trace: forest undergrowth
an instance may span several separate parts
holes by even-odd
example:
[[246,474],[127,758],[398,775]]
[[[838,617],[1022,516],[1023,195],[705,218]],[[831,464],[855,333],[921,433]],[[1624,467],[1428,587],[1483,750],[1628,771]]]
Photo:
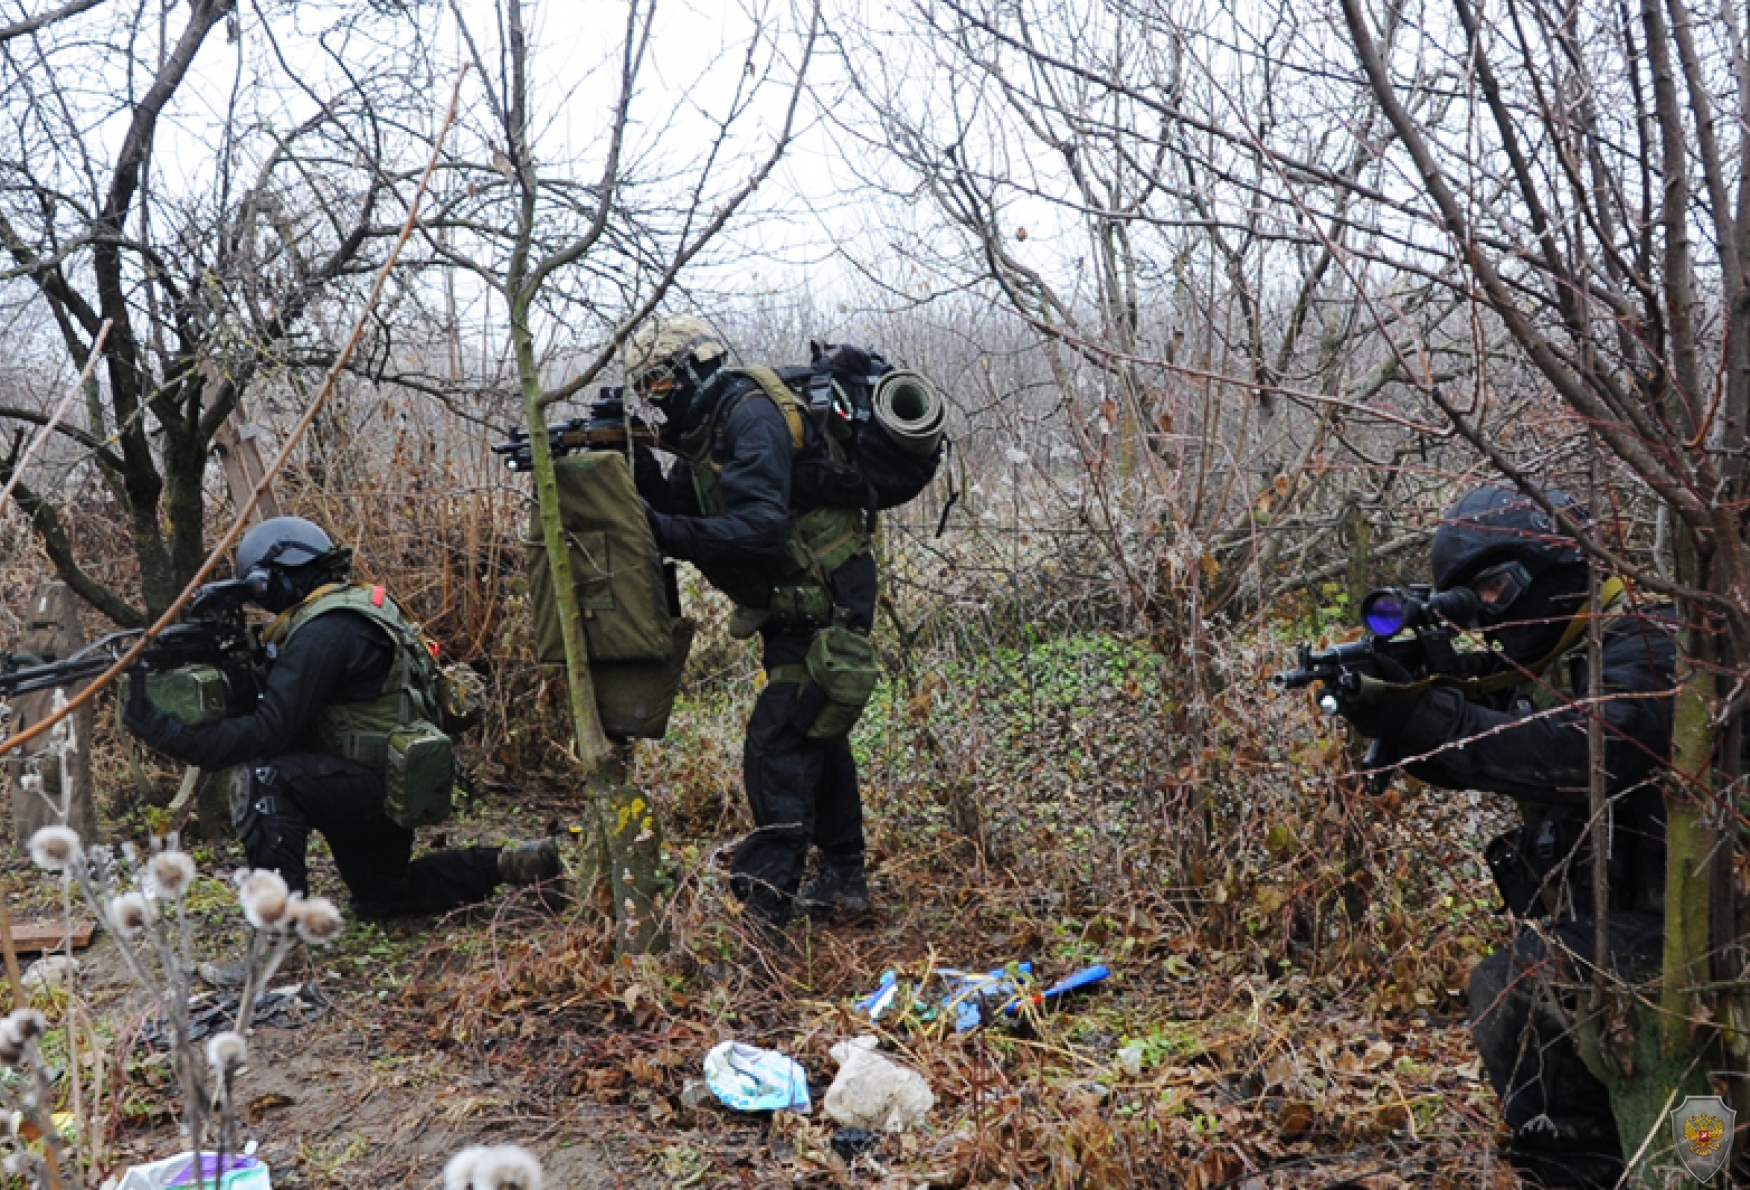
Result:
[[[1225,635],[1203,708],[1185,705],[1187,658],[1069,615],[1057,623],[1013,615],[1037,592],[1008,590],[898,607],[882,635],[885,682],[854,737],[863,774],[877,911],[867,920],[796,925],[797,954],[750,962],[726,886],[728,852],[747,824],[740,791],[740,735],[758,680],[757,652],[722,636],[707,602],[695,673],[663,744],[641,748],[636,779],[661,805],[677,874],[669,957],[615,966],[605,919],[578,915],[529,935],[498,930],[472,959],[435,946],[416,962],[400,1003],[414,1040],[536,1080],[556,1103],[577,1095],[620,1106],[651,1166],[672,1184],[1249,1187],[1515,1184],[1490,1156],[1496,1110],[1463,1029],[1465,972],[1507,933],[1479,855],[1503,811],[1471,796],[1397,788],[1375,799],[1360,792],[1341,734],[1301,695],[1273,695],[1266,676],[1329,617],[1302,608]],[[1113,976],[1052,1010],[958,1034],[941,1018],[872,1025],[855,1006],[889,969],[914,979],[937,967],[985,971],[1025,961],[1043,985],[1094,962]],[[867,1031],[928,1078],[938,1100],[928,1125],[845,1161],[818,1106],[838,1040]],[[705,1050],[727,1037],[793,1054],[815,1082],[815,1117],[740,1118],[688,1092]]]
[[[670,954],[616,963],[606,915],[587,903],[547,917],[518,902],[423,925],[360,929],[313,973],[372,1017],[374,1060],[471,1069],[515,1091],[519,1118],[560,1121],[589,1103],[655,1185],[1124,1186],[1191,1187],[1512,1186],[1490,1155],[1497,1113],[1463,1029],[1465,972],[1507,933],[1479,856],[1502,811],[1471,796],[1397,787],[1377,799],[1360,792],[1341,733],[1304,696],[1273,694],[1266,677],[1340,617],[1310,601],[1217,633],[1219,653],[1194,659],[1167,640],[1121,631],[1102,607],[1072,608],[1009,574],[999,587],[965,575],[930,580],[899,566],[880,634],[885,681],[854,737],[864,781],[876,909],[866,920],[798,923],[792,956],[751,953],[726,887],[728,853],[747,825],[740,778],[741,731],[760,676],[754,647],[727,639],[718,603],[691,592],[703,631],[666,741],[639,746],[635,779],[660,806],[674,879]],[[566,750],[560,681],[529,663],[514,595],[476,638],[490,640],[497,714],[467,750],[472,790],[442,841],[496,841],[567,822],[577,778]],[[1043,985],[1093,963],[1108,965],[1111,977],[1049,1009],[963,1033],[913,1013],[872,1026],[853,1005],[890,969],[911,978],[938,967],[985,971],[1023,961]],[[937,1102],[926,1124],[845,1159],[818,1104],[836,1068],[830,1046],[865,1031],[929,1080]],[[816,1091],[813,1116],[736,1116],[691,1089],[706,1050],[726,1037],[781,1050],[804,1063]],[[161,811],[139,800],[119,742],[102,729],[105,816],[121,835],[163,827]],[[133,1066],[137,1107],[116,1120],[118,1133],[164,1127],[166,1089]],[[347,1174],[291,1155],[283,1180],[299,1187],[338,1184]],[[202,849],[203,868],[239,862],[233,844]],[[318,892],[342,893],[329,865],[318,862]]]

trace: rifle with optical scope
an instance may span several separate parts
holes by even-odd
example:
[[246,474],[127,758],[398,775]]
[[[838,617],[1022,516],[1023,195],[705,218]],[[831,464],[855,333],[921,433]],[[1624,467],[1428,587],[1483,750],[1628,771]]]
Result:
[[1425,584],[1402,588],[1375,589],[1364,598],[1361,608],[1366,634],[1360,639],[1317,652],[1307,643],[1299,644],[1297,668],[1274,674],[1270,680],[1277,689],[1296,690],[1317,683],[1325,687],[1320,699],[1321,709],[1334,714],[1344,704],[1367,704],[1392,695],[1400,686],[1379,678],[1379,658],[1386,658],[1418,680],[1433,679],[1435,684],[1458,684],[1477,675],[1479,666],[1489,662],[1491,655],[1480,651],[1460,652],[1453,643],[1461,632],[1475,623],[1478,607],[1476,594],[1463,586],[1436,594]]
[[[1493,654],[1484,650],[1459,650],[1454,644],[1461,632],[1475,624],[1479,605],[1476,594],[1464,586],[1437,593],[1424,584],[1403,588],[1375,589],[1362,600],[1361,611],[1366,633],[1361,639],[1316,652],[1308,643],[1299,644],[1296,668],[1276,673],[1269,680],[1279,690],[1297,690],[1318,683],[1320,710],[1334,715],[1348,706],[1368,705],[1384,698],[1416,696],[1434,684],[1464,688],[1497,664]],[[1381,741],[1374,739],[1361,763],[1368,772],[1364,787],[1371,796],[1385,792],[1393,771],[1385,766]],[[1386,668],[1411,675],[1409,684],[1383,679],[1380,672]]]

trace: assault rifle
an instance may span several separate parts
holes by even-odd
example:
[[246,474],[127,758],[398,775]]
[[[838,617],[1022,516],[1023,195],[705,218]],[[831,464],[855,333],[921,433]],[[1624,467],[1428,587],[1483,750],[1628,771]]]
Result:
[[1477,598],[1467,587],[1434,594],[1424,585],[1406,589],[1379,589],[1368,594],[1362,602],[1362,618],[1368,632],[1362,639],[1315,652],[1308,643],[1299,645],[1297,667],[1273,675],[1270,682],[1281,690],[1301,689],[1318,682],[1323,688],[1319,705],[1328,713],[1335,713],[1344,704],[1366,704],[1391,695],[1394,685],[1379,678],[1379,658],[1386,658],[1418,680],[1429,678],[1465,679],[1474,675],[1473,653],[1460,653],[1453,644],[1460,630],[1475,622]]
[[[162,710],[192,725],[224,718],[233,693],[226,673],[254,663],[259,649],[255,634],[244,617],[243,604],[256,593],[246,580],[229,580],[200,586],[186,608],[183,621],[166,627],[151,641],[137,662],[147,674],[147,696]],[[32,654],[0,653],[0,699],[61,686],[72,685],[105,672],[127,651],[128,643],[142,635],[143,629],[128,629],[106,635],[63,658],[42,658]]]
[[[603,386],[592,403],[588,417],[571,419],[548,427],[549,449],[556,458],[581,450],[625,450],[629,432],[635,442],[654,443],[656,437],[640,420],[632,418],[629,429],[624,407],[624,388],[620,386]],[[527,472],[533,469],[532,451],[527,430],[512,427],[508,432],[508,440],[491,446],[492,453],[504,456],[507,468],[514,472]]]
[[[1347,706],[1365,705],[1435,684],[1462,685],[1495,662],[1492,654],[1482,651],[1459,652],[1454,643],[1461,630],[1475,623],[1479,603],[1474,593],[1462,587],[1434,594],[1425,584],[1402,589],[1378,589],[1365,596],[1360,609],[1367,633],[1362,639],[1319,651],[1304,643],[1298,646],[1298,665],[1293,669],[1273,674],[1271,684],[1282,690],[1301,689],[1316,683],[1320,686],[1319,707],[1327,714],[1335,714]],[[1364,788],[1372,795],[1383,793],[1391,778],[1379,740],[1374,740],[1362,762],[1369,771]],[[1379,675],[1382,668],[1409,672],[1413,687],[1387,681]],[[1381,658],[1395,664],[1381,667]]]

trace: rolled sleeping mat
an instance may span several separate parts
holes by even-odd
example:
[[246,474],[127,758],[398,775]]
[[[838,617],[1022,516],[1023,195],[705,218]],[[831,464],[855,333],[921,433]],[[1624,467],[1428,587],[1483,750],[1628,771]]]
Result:
[[927,378],[912,371],[894,370],[881,377],[873,394],[873,417],[896,446],[913,455],[926,456],[934,454],[941,442],[944,433],[945,405],[939,393]]

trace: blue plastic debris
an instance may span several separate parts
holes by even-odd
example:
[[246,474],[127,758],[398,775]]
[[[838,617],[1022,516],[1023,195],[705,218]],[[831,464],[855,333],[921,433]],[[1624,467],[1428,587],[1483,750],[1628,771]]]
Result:
[[739,1111],[789,1111],[808,1116],[811,1109],[806,1073],[797,1062],[781,1054],[732,1041],[725,1041],[714,1047],[703,1060],[706,1085],[726,1105]]
[[1020,962],[1012,974],[1004,967],[984,974],[968,973],[952,969],[938,969],[937,973],[947,984],[947,993],[942,1002],[943,1008],[954,1012],[955,1032],[964,1032],[978,1027],[984,1020],[984,1004],[999,1005],[1014,999],[1020,994],[1022,985],[1031,981],[1032,969],[1030,962]]
[[983,973],[969,972],[952,968],[929,968],[916,980],[902,979],[896,969],[885,970],[876,989],[852,1004],[872,1021],[879,1021],[885,1016],[908,1016],[926,1025],[944,1017],[952,1021],[954,1032],[966,1032],[1000,1016],[1015,1017],[1025,1005],[1046,1005],[1075,990],[1101,982],[1111,974],[1104,964],[1087,967],[1040,991],[1034,990],[1032,963],[1022,962]]
[[1030,1003],[1037,1006],[1045,1005],[1073,991],[1104,981],[1111,974],[1104,964],[1096,964],[1076,972],[1041,992],[1022,996],[1004,1006],[1003,1012],[1011,1017],[1019,1012],[1023,1005]]
[[869,995],[855,1002],[854,1007],[866,1013],[871,1021],[876,1021],[893,1005],[898,995],[897,972],[891,968],[882,974],[878,988]]

